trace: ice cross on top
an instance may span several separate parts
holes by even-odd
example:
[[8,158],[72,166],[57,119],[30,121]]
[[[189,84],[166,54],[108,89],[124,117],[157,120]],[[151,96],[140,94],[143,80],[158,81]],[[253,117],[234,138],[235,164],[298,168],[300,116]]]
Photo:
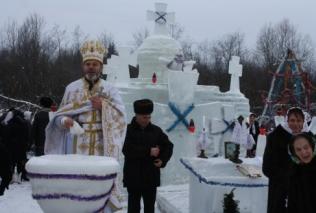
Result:
[[239,63],[240,58],[237,56],[232,56],[232,58],[229,63],[229,74],[231,74],[230,91],[231,92],[236,93],[240,93],[239,78],[240,77],[242,76],[242,65],[240,64]]
[[174,12],[166,13],[167,5],[166,3],[155,3],[155,10],[157,11],[147,11],[147,20],[152,21],[154,20],[155,22],[154,34],[167,35],[168,33],[167,24],[173,24],[175,20],[175,14]]

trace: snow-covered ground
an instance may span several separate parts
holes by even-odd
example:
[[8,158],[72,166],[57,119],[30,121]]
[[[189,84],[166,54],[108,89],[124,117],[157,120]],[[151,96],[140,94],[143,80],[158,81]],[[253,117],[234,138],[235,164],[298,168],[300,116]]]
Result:
[[180,185],[171,185],[160,187],[158,189],[157,200],[157,204],[162,211],[162,213],[189,213],[189,184],[184,184]]
[[[0,212],[3,213],[43,213],[43,212],[37,202],[32,198],[31,193],[31,186],[29,182],[23,182],[20,184],[11,184],[9,188],[9,190],[6,190],[4,195],[0,197]],[[127,211],[127,202],[124,202],[123,205],[124,206],[122,210],[121,210],[116,213],[126,213]],[[156,213],[160,213],[160,212],[157,208],[155,211]]]
[[31,192],[31,186],[29,182],[23,182],[20,184],[12,184],[9,186],[9,190],[6,190],[3,196],[0,197],[0,212],[7,213],[42,213],[42,211],[36,201],[32,199]]

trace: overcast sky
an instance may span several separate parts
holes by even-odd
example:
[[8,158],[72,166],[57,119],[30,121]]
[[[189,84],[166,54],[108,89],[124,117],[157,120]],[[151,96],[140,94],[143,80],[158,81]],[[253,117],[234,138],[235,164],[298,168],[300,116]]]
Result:
[[[163,1],[157,1],[168,3],[168,11],[176,12],[176,22],[180,23],[185,28],[185,34],[197,41],[218,39],[225,34],[237,31],[244,33],[246,42],[248,46],[254,46],[258,33],[263,26],[268,23],[276,23],[287,18],[296,26],[301,33],[310,35],[315,44],[316,40],[316,0],[167,0]],[[36,13],[44,17],[48,27],[58,24],[69,32],[72,32],[75,26],[79,25],[82,30],[87,33],[93,38],[105,30],[113,34],[115,40],[121,44],[125,45],[132,40],[132,33],[147,26],[152,30],[153,24],[146,20],[146,10],[154,10],[154,0],[49,0],[0,0],[1,9],[0,16],[0,27],[10,19],[17,20],[20,24],[30,13]]]

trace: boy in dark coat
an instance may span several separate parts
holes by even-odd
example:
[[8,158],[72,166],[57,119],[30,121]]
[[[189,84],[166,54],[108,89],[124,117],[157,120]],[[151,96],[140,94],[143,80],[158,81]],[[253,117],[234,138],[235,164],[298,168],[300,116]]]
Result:
[[153,101],[146,99],[134,101],[134,111],[136,115],[128,126],[125,140],[123,148],[123,153],[125,157],[124,169],[123,171],[124,175],[123,179],[124,187],[127,187],[128,195],[128,213],[140,213],[140,201],[142,196],[144,203],[144,213],[154,213],[154,206],[156,198],[156,189],[160,184],[160,168],[164,168],[172,155],[173,145],[169,140],[166,134],[157,126],[150,122],[151,116],[150,114],[153,112]]

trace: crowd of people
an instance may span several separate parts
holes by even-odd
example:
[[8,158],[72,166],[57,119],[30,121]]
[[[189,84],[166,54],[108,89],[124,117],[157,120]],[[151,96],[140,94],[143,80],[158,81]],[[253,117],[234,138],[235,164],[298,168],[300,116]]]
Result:
[[30,146],[30,125],[29,121],[25,118],[25,114],[28,114],[20,111],[14,108],[12,108],[0,118],[1,122],[0,124],[1,148],[1,156],[4,157],[1,164],[4,164],[0,167],[3,169],[1,173],[2,179],[0,193],[3,194],[6,187],[7,189],[10,182],[15,169],[19,175],[19,180],[29,180],[26,176],[25,165],[27,158],[26,153]]
[[[298,107],[293,107],[285,110],[284,106],[278,109],[274,118],[275,123],[274,128],[270,130],[267,136],[263,157],[262,172],[269,179],[267,213],[284,213],[305,212],[309,213],[316,212],[316,207],[315,205],[316,199],[314,190],[316,185],[316,160],[315,156],[316,154],[315,145],[316,141],[315,132],[315,124],[308,114]],[[258,141],[258,136],[262,133],[263,126],[259,126],[255,113],[251,113],[247,123],[243,117],[239,115],[233,126],[232,142],[236,143],[238,146],[243,145],[247,150],[245,157],[256,157],[256,149]],[[249,135],[255,141],[252,145],[249,141]],[[241,163],[240,159],[232,159],[236,163]]]
[[[25,165],[27,161],[27,153],[32,146],[36,157],[46,154],[76,154],[106,156],[117,158],[121,151],[125,158],[123,173],[123,183],[128,193],[128,213],[139,213],[141,198],[143,198],[145,213],[153,213],[156,196],[156,189],[160,184],[160,169],[166,166],[173,153],[173,145],[161,128],[151,123],[151,115],[155,109],[152,101],[148,99],[142,99],[134,102],[134,109],[135,115],[128,126],[126,122],[125,108],[117,88],[100,78],[103,67],[103,58],[106,50],[100,42],[90,41],[84,43],[81,49],[83,77],[69,84],[66,88],[64,96],[57,112],[52,113],[53,100],[48,97],[42,97],[40,101],[41,109],[31,116],[29,112],[22,112],[15,108],[10,109],[0,117],[0,172],[1,178],[0,195],[3,195],[5,190],[9,186],[16,169],[20,180],[28,181]],[[303,111],[299,108],[289,108],[285,118],[268,136],[263,158],[263,172],[269,179],[268,206],[268,213],[298,212],[315,213],[316,209],[314,203],[316,199],[314,193],[316,176],[315,143],[314,136],[307,127]],[[239,116],[233,127],[232,141],[240,145],[247,145],[246,157],[255,157],[258,138],[260,131],[256,115],[251,113],[247,125],[244,121],[244,117]],[[114,185],[109,202],[105,209],[105,213],[112,212],[120,207],[119,188]]]
[[[154,212],[154,207],[156,196],[156,189],[160,184],[160,169],[166,165],[172,154],[173,149],[173,145],[168,138],[159,127],[151,123],[151,114],[155,108],[152,101],[147,99],[135,100],[134,107],[135,116],[127,127],[126,118],[125,107],[117,88],[101,78],[103,67],[103,60],[106,50],[100,42],[96,41],[86,41],[81,48],[83,77],[69,84],[66,88],[64,96],[60,105],[59,109],[49,123],[46,130],[44,150],[45,154],[75,154],[105,156],[112,157],[118,159],[122,149],[125,159],[123,174],[124,177],[123,182],[128,192],[128,212],[133,213],[140,212],[140,206],[141,198],[143,198],[146,213]],[[118,179],[116,179],[104,212],[109,213],[121,208],[121,195],[119,187],[117,187]]]
[[53,100],[47,97],[42,97],[40,100],[41,109],[35,113],[34,117],[30,111],[23,111],[17,108],[10,108],[1,115],[0,120],[0,141],[1,171],[0,169],[1,177],[0,195],[3,195],[6,188],[8,189],[10,182],[14,182],[29,181],[25,167],[27,160],[27,153],[34,152],[36,156],[44,155],[45,128],[49,120],[48,114],[53,112],[50,107],[53,105]]
[[308,127],[306,120],[306,116],[301,108],[296,107],[288,109],[284,122],[282,122],[267,136],[267,143],[263,158],[263,172],[269,179],[268,204],[268,213],[303,212],[307,212],[309,213],[316,212],[316,207],[314,203],[316,200],[314,194],[316,173],[315,160],[315,140],[314,133],[311,131],[313,124],[312,122]]

